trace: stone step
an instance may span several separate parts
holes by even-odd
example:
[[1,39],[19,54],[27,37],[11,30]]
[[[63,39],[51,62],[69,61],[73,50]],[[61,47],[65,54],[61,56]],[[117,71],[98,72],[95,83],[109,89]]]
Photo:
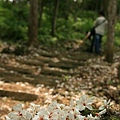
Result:
[[[90,58],[94,57],[94,55],[92,54],[86,53],[82,52],[84,53],[79,52],[79,53],[74,54],[76,53],[70,53],[65,57],[72,60],[83,61],[83,62],[89,59]],[[89,55],[88,56],[88,54],[89,54]]]
[[60,54],[55,54],[55,52],[53,53],[49,51],[37,51],[38,54],[45,57],[58,57],[59,55]]
[[32,101],[37,100],[38,96],[34,94],[32,94],[21,92],[8,91],[4,90],[0,90],[0,97],[6,97],[6,96],[11,98],[15,100],[22,101]]
[[66,63],[61,62],[57,62],[57,63],[52,62],[48,64],[49,67],[53,67],[58,68],[65,69],[68,70],[66,69],[70,70],[68,69],[73,69],[78,67],[78,65]]
[[[36,59],[34,60],[17,60],[17,62],[24,64],[36,66],[41,66],[42,67],[47,63],[49,67],[54,67],[64,69],[73,69],[79,66],[84,65],[84,63],[82,62],[77,61],[68,59],[66,60],[60,60],[56,58],[52,58],[52,59],[50,58],[46,58],[38,57],[33,59]],[[55,62],[53,59],[57,59],[58,61],[59,62]]]
[[43,66],[44,64],[44,62],[43,61],[33,60],[15,60],[20,63],[29,65],[34,66]]
[[68,71],[64,71],[56,70],[45,69],[41,71],[41,74],[46,75],[56,76],[61,77],[65,75],[65,76],[68,75],[66,76],[71,76],[76,75],[76,73]]
[[47,76],[38,75],[34,76],[36,75],[28,75],[28,76],[17,74],[12,73],[4,71],[1,71],[0,69],[0,76],[2,80],[2,81],[10,83],[13,82],[13,83],[18,82],[28,82],[30,84],[35,85],[40,84],[44,84],[46,86],[52,86],[56,85],[55,79],[56,80],[58,80],[58,78],[54,78],[53,80],[53,78],[48,76],[46,77]]
[[5,69],[9,71],[12,71],[17,72],[23,74],[32,74],[32,70],[24,68],[17,67],[6,65],[8,64],[2,64],[1,62],[0,67]]

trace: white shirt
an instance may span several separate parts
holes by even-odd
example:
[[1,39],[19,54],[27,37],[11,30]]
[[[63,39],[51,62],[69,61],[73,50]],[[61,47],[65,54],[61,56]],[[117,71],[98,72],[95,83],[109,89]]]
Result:
[[[94,25],[98,27],[95,28],[96,34],[103,35],[104,35],[107,27],[108,21],[104,19],[106,18],[103,16],[101,16],[97,18],[94,24]],[[99,26],[97,26],[98,24]],[[104,22],[103,23],[103,21],[104,21]],[[99,25],[99,24],[100,24],[101,25]]]

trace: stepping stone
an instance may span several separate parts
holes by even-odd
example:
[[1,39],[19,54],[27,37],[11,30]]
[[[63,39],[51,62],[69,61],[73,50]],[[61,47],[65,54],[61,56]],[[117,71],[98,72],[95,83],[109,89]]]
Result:
[[6,96],[11,98],[15,100],[22,101],[32,101],[37,100],[38,96],[34,94],[25,93],[23,92],[17,92],[2,90],[0,90],[0,97],[6,97]]

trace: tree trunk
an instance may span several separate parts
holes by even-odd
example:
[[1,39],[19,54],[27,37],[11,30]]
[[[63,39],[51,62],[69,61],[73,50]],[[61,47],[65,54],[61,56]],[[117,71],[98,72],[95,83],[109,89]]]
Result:
[[42,17],[44,5],[44,0],[40,0],[39,3],[38,9],[39,13],[40,17],[39,15],[39,20],[38,24],[39,28],[41,27]]
[[37,40],[38,34],[38,0],[30,0],[30,12],[29,27],[29,32],[28,30],[29,34],[28,32],[29,36],[29,43],[28,41],[29,46],[38,46],[39,45],[38,42],[38,38]]
[[118,66],[118,78],[120,81],[120,63]]
[[52,24],[51,35],[54,36],[55,36],[56,28],[56,22],[58,10],[59,6],[59,1],[61,0],[55,0],[55,5],[53,13]]
[[100,6],[103,6],[103,9],[100,9],[104,11],[106,17],[108,13],[107,9],[108,3],[109,2],[105,0],[105,1],[100,2],[103,4]]
[[86,9],[87,5],[87,1],[85,0],[82,2],[81,10],[82,8],[82,10]]
[[13,0],[13,4],[16,4],[16,0]]
[[107,62],[113,62],[113,58],[114,48],[114,35],[115,29],[116,15],[117,4],[117,0],[109,0],[108,13],[108,31],[107,38],[106,53],[105,58]]
[[7,4],[9,1],[10,0],[6,0]]

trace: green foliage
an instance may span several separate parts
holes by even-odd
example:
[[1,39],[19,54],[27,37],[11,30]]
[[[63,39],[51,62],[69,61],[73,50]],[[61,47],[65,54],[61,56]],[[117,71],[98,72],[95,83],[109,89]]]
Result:
[[114,41],[115,46],[116,46],[120,47],[120,23],[117,23],[115,29],[115,43]]
[[80,11],[79,12],[79,17],[84,18],[95,20],[95,19],[97,16],[97,12],[92,11],[88,10],[90,11],[82,10]]
[[[86,33],[86,31],[89,31],[93,25],[93,21],[97,16],[97,12],[92,11],[91,6],[92,8],[92,4],[90,4],[92,1],[93,0],[89,0],[85,5],[85,1],[80,2],[75,2],[72,0],[64,2],[64,0],[61,0],[60,2],[58,14],[56,24],[56,36],[51,36],[51,25],[52,17],[54,6],[54,2],[50,0],[45,0],[44,3],[44,8],[42,16],[41,26],[39,29],[38,34],[38,38],[41,44],[52,44],[52,45],[56,43],[64,40],[65,41],[71,41],[76,40],[83,39]],[[14,5],[10,2],[0,1],[0,31],[2,31],[0,34],[0,39],[5,40],[16,42],[20,41],[19,40],[23,41],[23,42],[28,40],[28,28],[29,8],[29,3],[26,2],[26,0],[24,0],[18,4],[14,4]],[[120,45],[120,39],[119,41],[120,35],[120,23],[117,23],[116,25],[115,38],[115,46],[119,47]],[[106,42],[106,37],[103,37],[103,46]],[[93,4],[95,4],[95,0],[94,2]],[[39,18],[39,14],[38,12],[38,16]]]
[[12,41],[16,40],[15,41],[23,39],[25,39],[23,40],[27,39],[27,30],[28,14],[27,6],[23,6],[23,4],[18,4],[14,5],[10,3],[1,2],[0,7],[0,11],[4,11],[1,13],[4,13],[0,15],[1,19],[0,20],[0,31],[5,31],[0,33],[2,34],[0,35],[1,39],[12,40]]

